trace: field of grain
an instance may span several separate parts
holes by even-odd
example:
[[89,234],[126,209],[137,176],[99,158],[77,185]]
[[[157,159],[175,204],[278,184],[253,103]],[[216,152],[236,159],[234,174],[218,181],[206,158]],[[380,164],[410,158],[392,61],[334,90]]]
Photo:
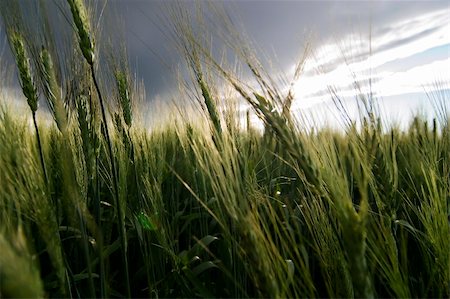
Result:
[[[375,100],[361,96],[360,120],[346,123],[345,129],[329,128],[306,130],[290,109],[294,97],[290,90],[284,95],[255,58],[240,42],[235,49],[258,84],[257,88],[246,85],[232,69],[212,56],[204,39],[191,25],[194,20],[179,7],[172,8],[173,37],[192,74],[191,96],[203,112],[201,120],[191,121],[181,116],[172,122],[151,130],[135,121],[137,86],[124,59],[113,60],[108,73],[98,67],[99,53],[89,9],[82,0],[69,0],[60,7],[70,19],[74,34],[64,47],[72,51],[61,53],[43,9],[39,37],[30,38],[33,30],[22,17],[20,4],[2,7],[3,26],[14,57],[21,87],[29,108],[26,115],[18,116],[0,98],[0,297],[69,297],[73,298],[98,297],[229,297],[236,298],[259,297],[281,298],[316,297],[450,297],[450,127],[445,93],[435,95],[436,116],[432,121],[416,116],[406,129],[386,126],[377,113]],[[265,129],[257,129],[234,108],[222,109],[216,82],[229,85],[260,119]],[[38,123],[38,103],[48,106],[53,123]]]

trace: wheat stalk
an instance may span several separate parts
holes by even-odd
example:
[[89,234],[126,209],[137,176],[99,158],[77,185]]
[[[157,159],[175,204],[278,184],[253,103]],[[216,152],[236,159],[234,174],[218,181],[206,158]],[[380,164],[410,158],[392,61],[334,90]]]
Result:
[[33,81],[31,73],[30,59],[26,50],[24,40],[21,34],[17,32],[10,32],[9,36],[15,57],[16,64],[18,68],[21,87],[22,87],[22,91],[32,112],[33,123],[35,128],[41,164],[45,180],[48,186],[48,178],[47,174],[44,160],[43,153],[39,131],[37,124],[36,117],[36,112],[38,108],[38,99],[37,90]]
[[108,149],[108,153],[110,158],[113,181],[113,185],[118,216],[118,226],[121,246],[122,248],[122,257],[124,266],[125,278],[125,282],[127,290],[127,297],[131,297],[130,282],[129,277],[127,253],[126,226],[124,222],[125,214],[122,209],[118,184],[118,174],[111,140],[109,132],[104,102],[95,73],[94,66],[95,51],[93,39],[91,36],[89,23],[87,17],[87,11],[82,0],[67,0],[69,4],[74,22],[77,30],[79,41],[79,45],[85,59],[90,66],[91,75],[96,89],[100,104],[103,123],[103,130]]

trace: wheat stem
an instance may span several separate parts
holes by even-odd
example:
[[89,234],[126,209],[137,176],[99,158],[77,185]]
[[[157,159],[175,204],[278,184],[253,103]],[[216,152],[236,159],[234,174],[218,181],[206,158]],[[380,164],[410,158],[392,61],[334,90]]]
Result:
[[101,93],[99,87],[95,74],[94,65],[90,63],[91,74],[93,79],[94,85],[96,89],[100,104],[103,122],[102,126],[106,141],[108,149],[108,153],[110,157],[111,161],[111,165],[113,178],[113,185],[115,193],[116,202],[118,214],[119,236],[122,249],[122,257],[124,265],[125,276],[125,280],[127,291],[127,295],[130,299],[131,295],[129,276],[127,253],[126,234],[126,230],[124,220],[124,215],[120,201],[119,197],[118,180],[118,176],[112,148],[112,143],[110,137],[108,128],[106,115],[103,98]]
[[34,112],[33,111],[32,116],[34,125],[36,133],[37,142],[40,160],[41,165],[43,172],[44,177],[46,185],[47,187],[48,185],[48,178],[46,169],[45,164],[43,153],[42,145],[41,144],[41,140],[37,123],[36,117],[36,113]]

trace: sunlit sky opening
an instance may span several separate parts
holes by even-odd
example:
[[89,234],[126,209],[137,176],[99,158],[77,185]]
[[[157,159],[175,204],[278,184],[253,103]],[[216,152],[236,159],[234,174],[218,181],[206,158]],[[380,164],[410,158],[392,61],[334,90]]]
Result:
[[[433,83],[443,81],[439,88],[449,88],[450,71],[450,28],[448,16],[449,10],[445,9],[419,16],[388,25],[397,30],[372,35],[364,41],[360,39],[365,37],[349,34],[334,43],[323,45],[316,49],[313,57],[308,60],[305,69],[305,75],[301,77],[296,86],[296,96],[304,100],[297,105],[308,105],[321,100],[323,94],[328,94],[327,85],[335,86],[342,91],[342,96],[353,96],[356,91],[352,84],[355,80],[361,83],[363,89],[367,90],[370,78],[374,94],[381,97],[421,92],[427,87],[429,91],[436,87]],[[361,56],[357,61],[351,61]]]

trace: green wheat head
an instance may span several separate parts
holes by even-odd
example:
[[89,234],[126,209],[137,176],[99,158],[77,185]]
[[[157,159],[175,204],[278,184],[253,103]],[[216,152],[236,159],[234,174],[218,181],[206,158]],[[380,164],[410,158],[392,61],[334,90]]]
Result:
[[122,109],[123,117],[125,122],[128,127],[130,127],[132,123],[132,110],[130,94],[129,89],[129,81],[125,72],[121,71],[117,71],[115,74],[116,82],[119,95],[119,102]]
[[79,40],[79,44],[82,51],[83,55],[89,64],[92,65],[94,61],[95,54],[94,53],[94,42],[93,38],[90,33],[90,28],[87,16],[87,12],[83,0],[67,0],[70,8],[77,31]]
[[22,35],[14,31],[10,36],[11,42],[15,56],[16,63],[18,68],[21,85],[23,93],[27,99],[28,104],[30,108],[33,113],[37,111],[38,107],[38,98],[36,88],[32,79],[31,70],[28,53],[27,53]]
[[63,132],[66,130],[68,122],[68,118],[63,101],[61,97],[60,88],[58,84],[56,79],[55,70],[53,64],[52,59],[47,49],[43,48],[40,53],[40,61],[43,73],[43,86],[53,118],[54,118],[59,130]]

